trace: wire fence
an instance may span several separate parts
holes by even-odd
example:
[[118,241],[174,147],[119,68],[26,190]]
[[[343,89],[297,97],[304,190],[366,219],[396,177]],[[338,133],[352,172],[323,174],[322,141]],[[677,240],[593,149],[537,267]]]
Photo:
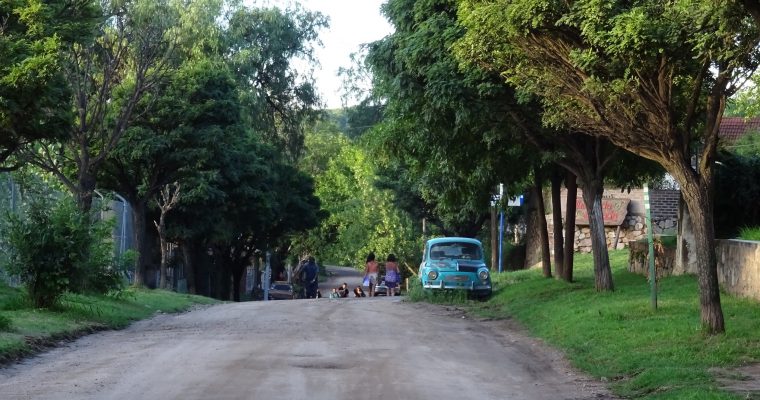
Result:
[[[93,208],[102,210],[98,216],[103,220],[114,220],[114,225],[111,236],[114,247],[114,257],[122,257],[129,249],[134,249],[133,236],[132,210],[127,201],[117,194],[102,193],[96,190]],[[20,213],[25,199],[23,193],[18,183],[14,181],[12,174],[8,173],[0,173],[0,219],[4,222],[10,213]],[[20,285],[19,279],[7,273],[2,266],[6,264],[7,258],[6,247],[0,237],[0,281],[15,287]],[[127,274],[131,284],[134,276],[134,270],[130,269]],[[4,229],[4,223],[0,223],[0,229]],[[101,207],[105,201],[108,207]]]

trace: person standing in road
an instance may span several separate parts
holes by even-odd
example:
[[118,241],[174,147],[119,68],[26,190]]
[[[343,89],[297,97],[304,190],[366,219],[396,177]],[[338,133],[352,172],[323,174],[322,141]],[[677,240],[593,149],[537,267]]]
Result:
[[377,283],[379,267],[378,263],[375,260],[375,254],[372,252],[370,252],[367,257],[365,265],[365,269],[364,286],[369,286],[369,297],[374,297],[374,288]]
[[388,296],[394,296],[399,285],[400,279],[400,274],[399,267],[395,255],[391,253],[387,257],[385,265],[386,272],[385,279],[386,286],[388,287]]
[[303,279],[305,290],[306,298],[317,298],[318,286],[318,267],[313,256],[309,256],[305,265],[303,269]]

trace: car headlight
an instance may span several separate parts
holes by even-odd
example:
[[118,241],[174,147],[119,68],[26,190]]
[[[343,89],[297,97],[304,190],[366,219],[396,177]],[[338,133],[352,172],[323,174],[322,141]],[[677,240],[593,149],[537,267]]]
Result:
[[486,281],[489,277],[489,272],[486,270],[480,270],[478,274],[479,279],[483,281]]
[[432,270],[427,273],[428,280],[436,280],[438,277],[438,272],[434,270]]

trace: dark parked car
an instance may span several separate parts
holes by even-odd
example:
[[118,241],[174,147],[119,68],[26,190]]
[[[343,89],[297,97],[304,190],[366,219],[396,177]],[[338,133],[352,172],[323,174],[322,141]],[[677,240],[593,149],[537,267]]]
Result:
[[293,299],[295,298],[293,285],[290,283],[281,281],[277,281],[272,283],[269,290],[269,300],[276,300]]
[[388,288],[385,283],[384,279],[379,279],[380,283],[377,284],[374,289],[374,295],[377,296],[387,296],[388,292]]
[[456,237],[446,237],[428,240],[425,247],[425,251],[420,268],[420,279],[424,289],[433,290],[441,290],[450,289],[467,291],[478,297],[487,297],[491,295],[492,289],[490,273],[485,263],[481,242],[475,239]]

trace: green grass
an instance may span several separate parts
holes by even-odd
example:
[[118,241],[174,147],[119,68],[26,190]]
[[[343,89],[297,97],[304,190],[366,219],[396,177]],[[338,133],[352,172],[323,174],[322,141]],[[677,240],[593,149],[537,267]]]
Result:
[[146,318],[158,312],[176,312],[185,310],[195,304],[211,304],[217,301],[206,297],[181,294],[163,290],[128,289],[120,297],[104,296],[64,295],[60,307],[54,310],[34,309],[26,299],[25,293],[21,290],[0,285],[0,360],[8,359],[33,350],[34,343],[42,343],[64,337],[73,337],[80,333],[100,329],[120,329],[134,321]]
[[745,240],[760,241],[760,227],[746,227],[741,229],[739,234],[739,238]]
[[462,305],[466,304],[468,300],[466,292],[461,290],[435,290],[423,289],[418,278],[412,277],[409,282],[409,289],[407,294],[409,301],[423,301],[435,304],[457,304]]
[[727,332],[723,335],[711,336],[705,334],[700,323],[697,281],[693,276],[670,277],[659,282],[659,307],[655,312],[650,305],[649,285],[644,277],[626,272],[628,251],[610,252],[616,291],[611,293],[597,293],[594,289],[592,262],[590,255],[576,255],[575,282],[571,283],[543,278],[539,270],[509,272],[494,276],[496,291],[487,302],[467,301],[465,307],[479,316],[493,318],[514,318],[521,322],[532,334],[563,350],[574,365],[592,375],[611,382],[611,389],[617,394],[628,398],[655,399],[737,399],[742,397],[721,390],[707,369],[713,367],[731,367],[760,360],[760,335],[758,328],[760,305],[756,302],[739,299],[723,293],[722,300]]

